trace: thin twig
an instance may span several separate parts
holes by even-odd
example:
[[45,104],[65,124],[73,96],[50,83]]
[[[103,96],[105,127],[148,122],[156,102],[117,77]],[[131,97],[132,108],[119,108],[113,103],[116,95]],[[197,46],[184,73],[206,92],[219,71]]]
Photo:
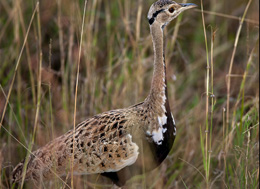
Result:
[[[23,131],[19,122],[17,116],[16,116],[14,111],[13,108],[9,102],[8,103],[9,107],[11,111],[12,112],[17,125],[18,125],[18,127],[20,131],[22,136],[26,143],[26,138],[24,134],[25,133],[21,131]],[[3,88],[1,84],[0,85],[0,91],[1,89],[3,96],[4,94],[5,100],[7,100],[7,96],[6,93],[5,93]]]
[[85,20],[86,12],[87,0],[85,0],[84,11],[83,15],[83,19],[81,31],[80,45],[79,50],[78,62],[77,73],[76,83],[75,96],[74,114],[74,118],[73,129],[74,132],[73,137],[73,150],[71,164],[71,185],[73,189],[73,170],[74,158],[75,142],[74,143],[75,139],[76,123],[76,119],[77,103],[78,88],[79,82],[79,77],[80,61],[82,50],[83,33],[84,32]]
[[179,158],[180,160],[186,163],[193,168],[202,176],[205,181],[206,179],[205,177],[200,170],[188,162],[183,159]]
[[[199,12],[203,12],[203,13],[217,16],[231,19],[240,21],[242,19],[239,17],[235,16],[222,13],[215,12],[209,11],[202,10],[204,11],[202,11],[198,9],[195,9],[195,11]],[[248,19],[244,19],[244,21],[249,23],[259,25],[259,22],[255,20]]]
[[208,46],[207,35],[206,31],[205,20],[203,12],[203,0],[201,0],[202,19],[203,24],[203,28],[205,40],[206,52],[207,71],[206,84],[206,121],[205,141],[205,161],[206,167],[205,165],[206,179],[206,183],[208,189],[209,187],[209,154],[208,150],[209,142],[209,96],[210,92],[209,90],[210,66],[209,59]]
[[234,45],[234,47],[230,64],[230,66],[228,74],[229,75],[227,79],[227,109],[226,116],[227,126],[229,125],[229,121],[230,105],[230,97],[231,81],[231,77],[229,77],[232,73],[234,61],[237,49],[237,47],[241,32],[243,24],[245,20],[245,16],[246,16],[250,5],[251,5],[252,0],[249,0],[249,1],[245,10],[242,18],[240,22],[239,28],[238,28]]

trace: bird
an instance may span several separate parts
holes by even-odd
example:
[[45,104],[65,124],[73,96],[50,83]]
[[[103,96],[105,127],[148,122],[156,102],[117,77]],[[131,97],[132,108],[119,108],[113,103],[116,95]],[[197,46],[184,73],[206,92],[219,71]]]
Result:
[[167,89],[166,71],[164,45],[164,28],[181,13],[186,10],[197,7],[197,5],[190,3],[180,3],[170,0],[158,0],[151,5],[148,14],[148,21],[152,38],[154,53],[154,69],[149,93],[143,102],[126,108],[108,111],[94,116],[85,120],[63,135],[53,140],[44,146],[33,152],[29,157],[27,162],[24,160],[15,167],[12,173],[12,179],[13,183],[21,183],[24,174],[25,180],[31,180],[37,183],[41,181],[49,180],[58,175],[60,177],[65,176],[70,173],[70,167],[73,167],[73,174],[78,175],[100,174],[111,179],[112,182],[119,187],[124,186],[129,179],[136,175],[140,175],[153,170],[159,166],[166,158],[172,149],[176,134],[176,124],[172,113],[171,112]]

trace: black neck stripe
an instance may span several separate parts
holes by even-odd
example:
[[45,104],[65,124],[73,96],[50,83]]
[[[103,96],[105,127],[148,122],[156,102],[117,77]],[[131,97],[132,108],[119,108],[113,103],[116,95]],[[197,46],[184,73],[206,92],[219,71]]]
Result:
[[149,24],[152,25],[154,23],[155,19],[153,16],[150,20],[149,18]]
[[159,14],[165,10],[163,9],[157,11],[153,14],[152,18],[149,19],[149,24],[152,25],[154,23],[155,19],[158,15]]

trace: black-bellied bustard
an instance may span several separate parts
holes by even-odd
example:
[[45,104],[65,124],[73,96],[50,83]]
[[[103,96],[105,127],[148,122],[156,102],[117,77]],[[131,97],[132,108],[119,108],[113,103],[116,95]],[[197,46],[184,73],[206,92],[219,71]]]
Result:
[[[152,5],[149,11],[148,16],[153,43],[154,51],[154,72],[150,92],[147,98],[143,102],[128,108],[110,111],[100,114],[88,119],[77,126],[75,133],[71,130],[65,134],[55,139],[46,145],[31,154],[27,165],[25,179],[31,179],[36,182],[47,179],[52,179],[54,171],[57,176],[66,175],[71,165],[73,165],[74,174],[101,174],[110,178],[117,186],[123,186],[128,179],[135,175],[152,170],[159,166],[169,153],[173,145],[176,133],[176,126],[170,108],[167,92],[166,70],[163,46],[163,33],[164,27],[182,12],[188,9],[196,7],[196,5],[189,3],[183,4],[168,0],[159,0]],[[13,170],[13,182],[21,182],[24,168],[24,162],[22,162]],[[73,163],[70,162],[73,158]]]

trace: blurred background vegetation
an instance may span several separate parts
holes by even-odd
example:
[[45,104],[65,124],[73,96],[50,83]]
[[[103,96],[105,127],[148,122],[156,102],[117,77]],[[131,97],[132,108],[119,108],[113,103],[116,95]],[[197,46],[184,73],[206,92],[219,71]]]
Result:
[[[206,35],[203,30],[203,21],[200,9],[185,12],[165,29],[168,88],[171,107],[177,123],[178,133],[172,152],[160,167],[151,173],[136,177],[129,182],[129,187],[160,188],[259,188],[259,40],[259,0],[236,0],[203,0]],[[32,15],[37,5],[37,0],[22,1],[18,0],[0,0],[0,113],[2,125],[0,132],[0,188],[10,188],[10,174],[14,166],[30,153],[24,147],[34,150],[44,145],[49,141],[72,128],[73,120],[76,78],[84,4],[84,0],[49,0],[39,1],[39,9]],[[112,109],[127,107],[144,100],[149,91],[153,67],[153,49],[146,16],[149,8],[155,0],[89,0],[87,4],[80,62],[80,69],[77,108],[77,123],[96,114]],[[75,177],[74,188],[108,188],[112,186],[110,181],[98,175]],[[43,184],[40,188],[60,188],[64,183],[57,179]],[[247,5],[250,5],[247,13],[240,32],[239,27]],[[37,187],[32,183],[25,183],[24,188]],[[230,78],[230,90],[226,89]],[[202,4],[198,0],[190,3]],[[208,51],[205,44],[205,36],[207,40]],[[234,46],[237,40],[237,48],[234,52]],[[211,83],[207,85],[207,77]],[[8,103],[5,109],[6,99]],[[208,85],[210,90],[206,91]]]

